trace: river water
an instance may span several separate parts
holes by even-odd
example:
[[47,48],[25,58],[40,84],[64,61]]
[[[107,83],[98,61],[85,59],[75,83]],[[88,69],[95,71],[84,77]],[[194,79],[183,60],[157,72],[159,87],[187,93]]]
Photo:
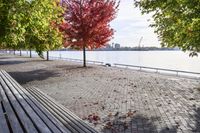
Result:
[[[99,61],[112,64],[117,63],[131,65],[137,65],[151,67],[155,67],[169,69],[174,69],[186,71],[196,72],[200,72],[200,57],[189,57],[189,53],[185,53],[181,51],[88,51],[86,52],[87,56],[87,60],[95,61]],[[83,58],[82,53],[82,51],[50,51],[50,56],[55,57],[69,58],[76,59],[81,59]],[[23,54],[28,54],[28,52],[24,51],[23,50]],[[32,52],[34,53],[32,54],[36,56],[36,52]]]

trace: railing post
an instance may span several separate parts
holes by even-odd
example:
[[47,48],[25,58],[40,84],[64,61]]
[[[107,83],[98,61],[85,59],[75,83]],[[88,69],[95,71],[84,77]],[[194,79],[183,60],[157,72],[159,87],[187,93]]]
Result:
[[32,57],[32,52],[30,48],[29,52],[30,50],[30,55],[29,55],[31,59]]
[[156,69],[156,73],[158,73],[158,69]]
[[49,51],[47,51],[46,55],[47,53],[47,58],[46,56],[48,62],[49,60]]

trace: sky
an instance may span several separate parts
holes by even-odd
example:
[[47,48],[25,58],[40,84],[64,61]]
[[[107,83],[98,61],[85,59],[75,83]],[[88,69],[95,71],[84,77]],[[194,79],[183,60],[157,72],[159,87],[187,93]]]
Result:
[[111,40],[110,43],[118,43],[122,45],[120,46],[125,46],[134,47],[139,45],[139,41],[142,36],[143,38],[141,44],[141,46],[153,46],[160,47],[160,44],[158,40],[157,36],[154,32],[154,28],[148,26],[152,23],[147,20],[151,19],[151,15],[142,15],[140,10],[139,9],[134,7],[133,0],[121,0],[118,13],[116,18],[111,22],[111,26],[115,31],[114,35],[114,39]]

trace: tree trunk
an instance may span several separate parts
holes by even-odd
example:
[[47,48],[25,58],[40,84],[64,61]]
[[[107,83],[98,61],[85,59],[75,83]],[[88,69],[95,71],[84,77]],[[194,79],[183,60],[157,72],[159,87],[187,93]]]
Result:
[[22,51],[20,49],[20,56],[22,56]]
[[49,51],[47,51],[47,61],[49,61]]
[[14,50],[14,56],[15,54],[15,48]]
[[83,67],[86,67],[86,48],[84,43],[83,50]]
[[32,52],[30,48],[30,58],[32,58]]

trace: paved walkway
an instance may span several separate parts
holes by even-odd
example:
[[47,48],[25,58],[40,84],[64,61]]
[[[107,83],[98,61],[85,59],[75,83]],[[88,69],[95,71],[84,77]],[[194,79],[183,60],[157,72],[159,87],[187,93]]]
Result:
[[71,110],[76,114],[101,132],[116,133],[151,133],[155,132],[160,133],[200,133],[200,80],[182,78],[173,76],[168,76],[151,73],[140,72],[126,69],[110,68],[94,66],[85,69],[80,67],[81,64],[76,64],[68,62],[54,61],[49,62],[36,60],[31,60],[27,58],[15,58],[0,56],[0,68],[5,69],[19,82],[24,86],[28,86],[33,85],[39,88],[46,93]]
[[[71,108],[84,119],[87,119],[93,123],[98,127],[98,124],[103,125],[104,129],[103,132],[121,132],[132,133],[155,132],[164,133],[173,132],[171,133],[182,132],[186,133],[193,132],[200,132],[200,93],[192,87],[190,88],[191,83],[186,80],[181,82],[177,82],[178,78],[166,79],[158,79],[154,77],[145,79],[142,75],[142,77],[123,78],[119,78],[113,79],[109,81],[100,87],[88,88],[84,93],[80,94],[78,99],[74,98],[74,102],[73,103],[65,105]],[[97,121],[93,118],[88,117],[88,112],[91,112],[91,117],[99,116],[103,119]],[[161,81],[162,85],[159,84]]]

